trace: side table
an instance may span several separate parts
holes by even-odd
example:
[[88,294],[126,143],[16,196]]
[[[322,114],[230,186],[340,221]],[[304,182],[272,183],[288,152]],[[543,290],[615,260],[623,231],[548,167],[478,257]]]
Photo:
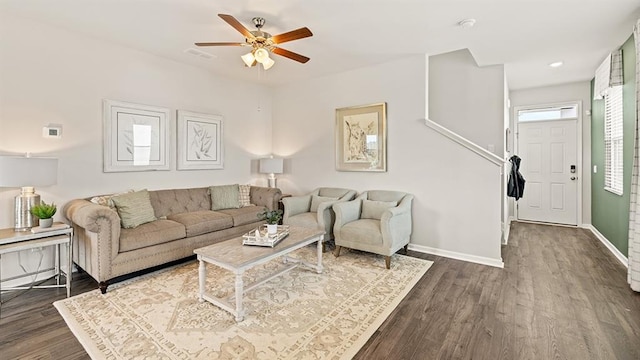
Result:
[[[17,232],[12,229],[0,229],[0,293],[17,290],[27,290],[35,288],[53,288],[66,287],[67,291],[67,297],[69,297],[71,292],[72,254],[73,228],[58,222],[53,225],[51,230],[34,233],[27,231]],[[55,245],[55,259],[53,268],[39,269],[33,272],[23,274],[4,279],[3,280],[1,275],[2,255],[5,254],[25,250],[41,248]],[[36,275],[52,270],[56,273],[52,277],[56,277],[56,284],[52,285],[34,285],[33,283],[29,286],[3,287],[2,282]],[[66,244],[68,257],[67,270],[63,271],[61,266],[60,255],[60,249],[62,244]],[[66,279],[66,284],[60,284],[60,278],[63,273]],[[0,308],[3,302],[0,301]]]

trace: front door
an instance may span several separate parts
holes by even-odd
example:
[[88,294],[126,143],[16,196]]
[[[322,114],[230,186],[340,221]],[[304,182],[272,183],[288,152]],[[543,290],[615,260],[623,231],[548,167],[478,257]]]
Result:
[[525,185],[524,196],[517,202],[518,218],[524,220],[577,225],[577,201],[578,179],[576,144],[577,119],[565,120],[521,122],[518,125],[518,155],[522,160],[520,170],[526,181]]

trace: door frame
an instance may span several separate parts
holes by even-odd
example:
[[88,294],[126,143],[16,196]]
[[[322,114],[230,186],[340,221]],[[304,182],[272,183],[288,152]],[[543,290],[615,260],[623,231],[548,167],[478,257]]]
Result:
[[[576,174],[578,182],[577,184],[576,205],[576,227],[583,227],[583,213],[582,209],[583,199],[583,177],[586,169],[583,163],[583,142],[582,138],[583,134],[582,103],[581,99],[573,101],[566,101],[554,103],[547,103],[531,105],[524,105],[514,107],[512,116],[514,120],[514,154],[519,154],[519,129],[518,112],[521,110],[531,110],[548,107],[557,107],[577,105],[576,144],[576,156],[577,154],[576,164],[579,170]],[[514,201],[514,218],[519,220],[519,218],[517,202]],[[553,120],[541,120],[544,121],[555,121]],[[567,119],[557,119],[560,120],[569,120]]]

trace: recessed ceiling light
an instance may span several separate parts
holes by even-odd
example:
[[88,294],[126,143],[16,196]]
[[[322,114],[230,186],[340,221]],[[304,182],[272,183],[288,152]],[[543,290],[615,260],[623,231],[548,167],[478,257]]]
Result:
[[469,18],[471,19],[466,19],[462,20],[457,24],[465,29],[473,27],[475,25],[476,21],[475,19]]
[[557,68],[562,66],[563,65],[563,61],[559,61],[551,63],[548,65],[553,68]]

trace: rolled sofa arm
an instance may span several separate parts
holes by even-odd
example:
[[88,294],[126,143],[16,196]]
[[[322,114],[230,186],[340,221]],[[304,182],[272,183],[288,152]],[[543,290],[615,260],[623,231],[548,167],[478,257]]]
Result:
[[75,199],[66,204],[63,209],[64,216],[72,222],[74,228],[73,261],[81,267],[95,279],[99,282],[110,280],[112,276],[112,262],[118,254],[120,241],[119,241],[121,229],[120,220],[117,212],[105,206],[95,204],[83,199]]
[[251,204],[268,208],[270,210],[274,210],[278,209],[278,204],[282,197],[282,193],[280,189],[276,188],[259,187],[255,186],[251,186],[250,191],[250,200]]
[[65,205],[63,211],[66,218],[75,224],[86,229],[87,230],[96,233],[100,231],[100,220],[105,220],[109,223],[113,223],[117,225],[118,233],[114,234],[118,240],[119,239],[120,219],[117,212],[106,206],[98,205],[83,199],[77,199],[71,201]]

